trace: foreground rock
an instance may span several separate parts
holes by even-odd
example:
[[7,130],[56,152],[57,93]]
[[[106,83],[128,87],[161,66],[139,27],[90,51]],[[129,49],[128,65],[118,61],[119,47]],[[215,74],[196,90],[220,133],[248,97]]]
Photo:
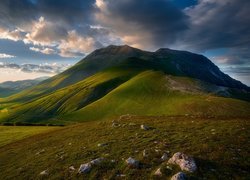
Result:
[[178,173],[172,176],[171,179],[172,180],[186,180],[187,178],[186,174],[182,172],[178,172]]
[[71,171],[75,171],[75,167],[74,166],[70,166],[69,169]]
[[168,159],[168,155],[165,153],[164,153],[161,158],[161,161],[166,161]]
[[157,176],[162,176],[161,168],[159,168],[155,171],[154,175]]
[[134,159],[131,157],[129,157],[126,161],[126,162],[130,167],[137,168],[139,167],[139,161],[135,159]]
[[149,152],[148,154],[147,150],[144,149],[142,155],[143,153],[143,157],[148,157],[149,156]]
[[144,130],[149,130],[151,128],[149,126],[145,125],[141,125],[141,129]]
[[103,147],[108,145],[108,143],[100,143],[96,146],[101,147]]
[[91,163],[88,163],[80,165],[80,167],[78,171],[78,173],[80,173],[84,174],[90,172],[90,171],[92,168]]
[[41,172],[40,175],[45,176],[47,176],[49,174],[48,171],[49,170],[45,170]]
[[193,158],[190,157],[183,153],[179,152],[175,153],[172,157],[172,158],[169,159],[168,163],[173,164],[179,165],[180,169],[185,171],[192,172],[196,171],[197,167],[195,162]]
[[104,160],[104,158],[100,157],[102,158],[98,158],[91,161],[90,164],[94,165],[98,165],[102,163]]

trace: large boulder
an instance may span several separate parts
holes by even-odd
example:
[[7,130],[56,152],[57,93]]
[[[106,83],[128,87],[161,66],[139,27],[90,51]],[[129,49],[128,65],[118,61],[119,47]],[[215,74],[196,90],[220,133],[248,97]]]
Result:
[[186,180],[187,178],[186,174],[182,172],[178,172],[178,173],[172,176],[171,179],[172,180]]
[[193,158],[190,157],[183,153],[179,152],[175,153],[172,157],[172,158],[169,159],[168,163],[173,164],[179,165],[180,169],[185,171],[192,172],[196,171],[197,167],[195,162]]

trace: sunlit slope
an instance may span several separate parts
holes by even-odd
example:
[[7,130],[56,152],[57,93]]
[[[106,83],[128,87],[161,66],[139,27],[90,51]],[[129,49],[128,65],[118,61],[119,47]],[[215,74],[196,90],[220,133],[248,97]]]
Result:
[[8,111],[8,115],[1,121],[16,122],[31,122],[35,123],[38,122],[42,122],[48,119],[56,116],[60,114],[63,114],[75,111],[97,100],[105,95],[113,89],[129,79],[132,76],[137,73],[137,70],[129,69],[117,69],[113,68],[96,74],[78,83],[66,87],[34,100],[30,102],[16,105],[12,105],[10,108],[6,108]]
[[[154,52],[149,52],[127,46],[111,46],[113,45],[103,48],[97,49],[69,69],[57,75],[42,82],[38,85],[34,87],[5,99],[0,100],[0,102],[27,102],[41,97],[57,90],[79,82],[105,69],[123,64],[126,64],[129,59],[132,66],[143,66],[148,69],[159,70],[171,75],[188,77],[197,79],[220,86],[223,86],[243,90],[250,92],[250,88],[220,71],[220,69],[208,59],[204,56],[185,51],[180,51],[168,49],[160,49]],[[250,99],[249,92],[247,99]],[[241,96],[242,92],[239,93],[240,98]],[[246,97],[242,98],[246,100]]]
[[112,46],[112,45],[105,48],[98,49],[94,51],[90,54],[81,60],[76,64],[70,68],[63,72],[59,74],[40,83],[40,84],[22,92],[14,95],[6,99],[0,99],[0,102],[27,102],[36,98],[40,98],[41,97],[57,90],[79,82],[103,70],[117,65],[125,60],[130,57],[139,57],[148,56],[148,52],[143,51],[138,49],[127,46]]
[[[108,117],[115,117],[124,114],[147,115],[185,115],[208,116],[250,116],[250,103],[244,101],[228,98],[219,97],[207,92],[207,90],[199,81],[188,78],[168,76],[161,72],[151,71],[146,71],[141,73],[124,83],[102,98],[94,102],[74,113],[60,119],[67,119],[70,121],[93,120]],[[171,86],[175,83],[175,86]]]

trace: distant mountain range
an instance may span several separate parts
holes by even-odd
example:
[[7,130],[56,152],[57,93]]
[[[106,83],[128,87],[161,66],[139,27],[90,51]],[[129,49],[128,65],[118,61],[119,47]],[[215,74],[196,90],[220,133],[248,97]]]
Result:
[[0,98],[2,97],[6,97],[17,93],[31,87],[36,85],[45,80],[46,79],[50,78],[48,77],[42,77],[38,78],[29,80],[11,81],[7,81],[2,83],[0,83]]
[[183,115],[208,116],[250,116],[250,88],[220,71],[220,69],[204,56],[184,51],[180,51],[163,48],[153,52],[145,51],[127,46],[111,46],[96,50],[67,70],[28,89],[0,101],[7,113],[0,116],[2,121],[40,122],[67,123],[115,117],[123,114],[152,115]]

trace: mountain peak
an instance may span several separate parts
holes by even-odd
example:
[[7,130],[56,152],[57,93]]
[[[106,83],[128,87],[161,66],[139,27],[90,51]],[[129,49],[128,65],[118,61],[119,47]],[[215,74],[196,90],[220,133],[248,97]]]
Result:
[[109,45],[109,46],[96,50],[96,52],[106,53],[117,54],[128,54],[141,51],[142,50],[126,45]]

